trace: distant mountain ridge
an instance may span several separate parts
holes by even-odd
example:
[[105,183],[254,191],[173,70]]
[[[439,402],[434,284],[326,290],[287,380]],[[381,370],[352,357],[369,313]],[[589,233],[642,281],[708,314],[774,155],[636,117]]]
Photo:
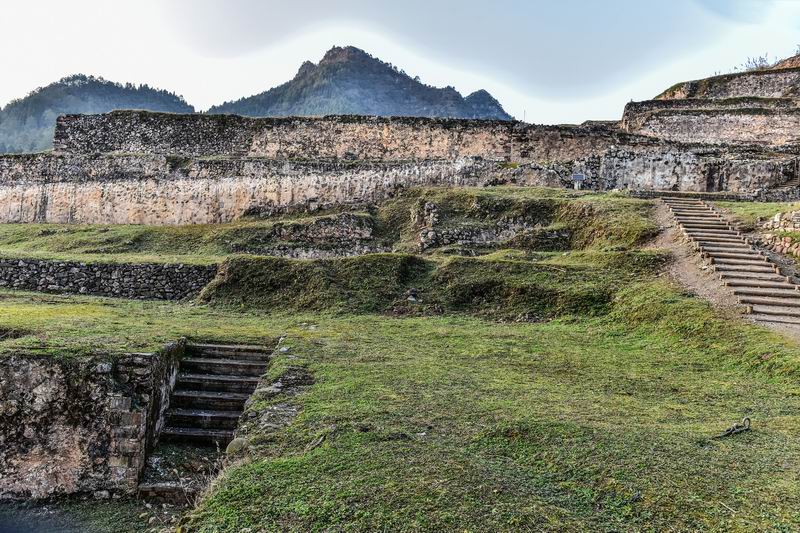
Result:
[[13,152],[35,152],[51,148],[55,120],[59,115],[75,113],[103,113],[118,109],[139,109],[164,112],[191,113],[195,111],[182,97],[170,92],[153,88],[146,85],[120,84],[96,77],[79,74],[63,78],[47,86],[35,90],[25,97],[12,101],[0,110],[0,153]]
[[[213,114],[231,113],[254,117],[328,115],[343,114],[513,120],[497,100],[483,89],[464,97],[453,87],[438,88],[424,84],[395,67],[353,47],[335,47],[328,51],[319,63],[304,62],[292,80],[262,93],[210,108],[207,112]],[[37,89],[23,98],[12,101],[0,110],[0,153],[31,152],[41,151],[51,147],[55,120],[59,115],[105,113],[115,110],[136,109],[161,112],[194,113],[195,109],[179,95],[144,85],[122,84],[78,73]]]
[[335,47],[328,51],[319,63],[304,62],[292,80],[262,93],[210,108],[207,113],[214,114],[230,113],[256,117],[269,116],[298,116],[344,114],[465,118],[512,120],[497,100],[484,90],[474,92],[465,98],[453,87],[438,88],[423,84],[419,80],[355,47]]

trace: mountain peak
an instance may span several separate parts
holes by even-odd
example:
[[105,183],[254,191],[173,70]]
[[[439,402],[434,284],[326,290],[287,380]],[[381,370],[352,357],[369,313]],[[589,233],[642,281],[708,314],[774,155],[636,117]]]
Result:
[[316,65],[308,60],[302,64],[296,76],[288,82],[262,93],[210,108],[209,114],[226,113],[258,117],[267,116],[298,116],[344,114],[391,116],[411,116],[511,120],[498,101],[485,91],[477,91],[465,99],[454,87],[438,88],[424,84],[392,65],[372,56],[363,50],[352,46],[333,46]]
[[360,59],[375,59],[363,50],[352,46],[338,47],[340,46],[335,46],[328,50],[325,54],[319,64],[330,64],[340,62],[345,62]]

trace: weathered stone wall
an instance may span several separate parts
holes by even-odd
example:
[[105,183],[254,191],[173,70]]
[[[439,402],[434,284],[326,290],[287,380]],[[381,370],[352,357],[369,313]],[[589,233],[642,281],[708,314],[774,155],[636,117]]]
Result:
[[699,80],[689,81],[677,84],[655,98],[658,99],[709,98],[725,98],[748,97],[778,98],[788,96],[798,96],[797,92],[800,87],[800,69],[796,68],[791,69],[769,70],[747,72],[723,75]]
[[81,492],[93,492],[98,497],[108,497],[112,492],[135,493],[148,448],[155,443],[157,419],[166,407],[165,380],[173,374],[184,348],[183,343],[174,343],[158,353],[124,355],[119,357],[65,357],[18,355],[0,357],[0,498],[39,498]]
[[769,100],[760,102],[749,99],[737,101],[691,100],[681,100],[642,102],[627,105],[621,126],[628,132],[683,143],[696,143],[719,144],[741,143],[773,145],[797,144],[800,140],[800,110],[795,99]]
[[197,295],[216,275],[217,266],[172,264],[142,263],[137,264],[87,263],[25,259],[0,259],[0,287],[48,292],[82,294],[142,299],[156,299],[177,300]]
[[181,115],[133,111],[122,111],[99,115],[69,115],[58,118],[54,146],[56,152],[79,155],[106,153],[129,154],[171,154],[179,164],[180,156],[193,157],[230,156],[286,160],[431,161],[477,157],[490,160],[516,162],[564,161],[589,156],[616,144],[637,142],[633,138],[609,124],[590,124],[578,126],[537,126],[517,122],[453,119],[347,116],[272,118],[252,118],[224,115]]
[[601,190],[616,188],[694,190],[752,190],[784,184],[797,174],[796,155],[771,153],[769,157],[747,148],[681,145],[640,137],[642,143],[604,146],[602,139],[582,135],[567,139],[563,131],[551,137],[538,137],[537,153],[544,159],[525,163],[496,162],[480,159],[380,162],[319,161],[307,162],[253,158],[173,158],[162,155],[96,155],[86,156],[43,154],[0,157],[0,222],[191,224],[228,222],[249,214],[263,215],[288,210],[311,210],[342,205],[376,203],[402,188],[418,186],[482,186],[504,184],[569,187],[573,171],[587,175],[586,188]]

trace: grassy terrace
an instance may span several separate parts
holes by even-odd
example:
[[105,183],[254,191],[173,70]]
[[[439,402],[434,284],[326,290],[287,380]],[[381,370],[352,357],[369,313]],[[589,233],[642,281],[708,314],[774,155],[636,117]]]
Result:
[[742,224],[745,229],[754,229],[759,220],[766,220],[778,213],[800,209],[800,202],[742,202],[714,201],[714,205],[734,215]]
[[[112,262],[179,262],[197,264],[217,263],[234,254],[263,255],[280,246],[326,246],[307,236],[309,230],[331,221],[337,212],[321,212],[315,215],[289,214],[264,220],[254,219],[225,224],[185,226],[39,224],[0,224],[0,257]],[[369,212],[356,211],[348,212],[372,230],[372,237],[365,242],[385,248],[401,251],[415,251],[410,211],[426,201],[436,202],[442,213],[442,226],[447,227],[491,224],[501,217],[523,216],[532,213],[540,214],[544,222],[575,229],[574,248],[609,245],[629,246],[653,229],[644,215],[649,203],[611,194],[596,194],[555,189],[498,187],[477,190],[413,189]]]
[[[483,223],[500,212],[504,216],[536,206],[554,210],[550,221],[573,229],[572,251],[546,252],[524,249],[496,249],[478,257],[394,253],[310,262],[240,255],[225,262],[224,273],[196,302],[166,303],[0,291],[0,325],[16,334],[0,339],[0,354],[24,352],[71,356],[101,351],[152,349],[179,336],[253,343],[285,334],[289,352],[278,355],[268,376],[272,380],[291,366],[304,366],[315,380],[300,396],[260,394],[244,429],[249,449],[234,459],[183,523],[184,530],[209,532],[341,530],[576,531],[797,530],[800,526],[800,347],[777,334],[716,312],[708,304],[687,296],[659,277],[663,254],[636,249],[653,231],[647,202],[609,195],[572,197],[563,193],[501,189],[449,194],[431,190],[368,214],[377,221],[379,235],[401,248],[410,242],[409,213],[421,198],[438,203],[444,222]],[[297,403],[300,413],[290,426],[276,431],[259,422],[272,404]],[[711,438],[747,415],[754,421],[750,432],[723,439]],[[409,302],[405,296],[411,287],[418,290],[419,302]]]

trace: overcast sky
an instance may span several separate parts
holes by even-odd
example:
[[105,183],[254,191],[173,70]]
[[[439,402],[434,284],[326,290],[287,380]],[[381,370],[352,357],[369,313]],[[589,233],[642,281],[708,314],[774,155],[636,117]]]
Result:
[[260,92],[291,79],[304,60],[318,61],[332,45],[354,45],[436,86],[453,85],[464,95],[483,87],[493,94],[513,116],[537,123],[560,123],[619,118],[626,101],[648,99],[678,81],[727,72],[751,56],[769,54],[770,58],[792,55],[800,43],[800,0],[765,0],[411,0],[384,2],[373,0],[69,0],[28,0],[2,2],[0,105],[62,77],[80,72],[122,82],[145,83],[177,92],[200,110],[221,102]]

